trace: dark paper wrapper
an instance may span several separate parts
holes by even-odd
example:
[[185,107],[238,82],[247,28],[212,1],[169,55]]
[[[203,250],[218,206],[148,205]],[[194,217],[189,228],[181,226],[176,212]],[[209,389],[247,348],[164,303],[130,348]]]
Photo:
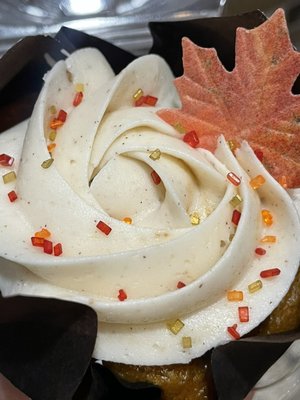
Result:
[[235,41],[236,29],[239,27],[250,29],[258,26],[266,20],[266,16],[257,10],[250,13],[229,17],[216,17],[176,22],[150,22],[149,27],[154,40],[150,52],[161,55],[170,65],[175,75],[179,76],[183,74],[181,39],[185,36],[190,38],[193,42],[202,47],[208,48],[213,47],[217,50],[218,56],[224,65],[228,70],[232,70],[234,66],[235,52]]
[[[157,400],[161,398],[160,388],[147,384],[130,384],[119,379],[103,366],[96,363],[92,356],[96,337],[97,321],[95,312],[89,307],[75,303],[58,300],[16,296],[8,299],[0,298],[0,397],[11,400],[31,398],[35,400],[94,400],[115,399],[124,397],[132,399]],[[135,56],[105,41],[74,30],[63,27],[55,37],[36,36],[23,39],[7,52],[0,61],[0,132],[29,117],[43,83],[43,76],[53,62],[65,58],[66,52],[70,53],[79,48],[90,46],[95,47],[102,51],[117,73],[136,57]],[[300,331],[284,334],[272,335],[264,337],[257,336],[234,341],[211,350],[211,366],[218,400],[242,400],[271,365],[283,354],[293,341],[300,338]],[[154,41],[150,52],[161,55],[168,63],[176,77],[182,74],[182,65],[181,38],[186,36],[199,45],[206,47],[215,47],[224,66],[230,71],[234,65],[235,29],[240,26],[250,29],[263,23],[267,18],[257,10],[250,13],[231,17],[200,19],[176,22],[155,22],[148,24]]]
[[288,333],[264,336],[255,336],[247,339],[243,339],[215,348],[212,352],[211,362],[212,364],[212,371],[218,396],[218,400],[242,400],[249,392],[269,368],[278,360],[294,341],[300,338],[300,330]]
[[[81,304],[54,299],[48,299],[29,297],[18,296],[7,298],[1,298],[0,305],[0,372],[19,389],[32,399],[51,400],[69,400],[78,388],[89,367],[94,347],[97,330],[97,317],[95,311],[89,307]],[[13,392],[11,397],[5,397],[5,399],[17,399],[16,393]]]

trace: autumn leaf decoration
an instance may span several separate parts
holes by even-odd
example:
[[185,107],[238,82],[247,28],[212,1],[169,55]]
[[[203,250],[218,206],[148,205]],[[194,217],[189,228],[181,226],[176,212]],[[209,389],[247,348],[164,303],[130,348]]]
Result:
[[181,109],[163,109],[158,112],[159,116],[171,125],[180,124],[186,132],[195,130],[199,138],[199,146],[214,151],[218,136],[222,133],[227,140],[238,144],[245,138],[254,150],[262,155],[262,163],[277,180],[287,179],[287,187],[300,187],[300,96],[292,93],[294,83],[300,72],[300,56],[291,43],[283,9],[278,9],[268,20],[258,27],[250,30],[238,28],[236,34],[236,45],[235,66],[232,71],[227,71],[221,63],[214,48],[200,48],[186,38],[182,39],[184,75],[174,80],[182,102]]

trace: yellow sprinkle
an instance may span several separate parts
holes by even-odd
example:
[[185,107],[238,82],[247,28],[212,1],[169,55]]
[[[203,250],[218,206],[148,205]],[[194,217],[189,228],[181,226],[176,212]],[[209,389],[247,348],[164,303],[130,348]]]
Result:
[[184,323],[179,319],[175,319],[177,320],[169,321],[167,324],[168,329],[175,335],[177,335],[179,332],[184,326]]
[[159,149],[155,149],[157,150],[152,151],[150,155],[148,156],[153,160],[157,160],[159,159],[161,155],[161,151]]
[[41,166],[45,169],[49,168],[52,164],[54,160],[52,159],[54,158],[50,158],[42,162]]
[[178,122],[173,125],[174,127],[179,133],[184,134],[185,132],[185,130],[183,126]]
[[230,201],[229,203],[235,208],[236,207],[242,202],[242,197],[238,194],[236,194]]
[[57,132],[55,130],[51,130],[49,133],[49,140],[53,142],[56,138],[56,136]]
[[78,92],[84,92],[84,84],[82,83],[77,83],[75,86],[75,91]]
[[258,280],[248,285],[248,289],[250,293],[253,293],[261,289],[263,285],[261,280]]
[[242,291],[232,290],[233,291],[228,291],[227,294],[227,299],[230,301],[242,301],[243,299],[243,293]]
[[263,209],[261,212],[262,217],[264,222],[267,226],[269,226],[273,224],[273,218],[271,212],[269,210]]
[[16,173],[14,171],[10,171],[12,172],[7,173],[4,175],[2,177],[4,184],[10,183],[11,182],[15,180],[16,178]]
[[139,99],[144,94],[142,89],[140,88],[133,94],[133,98],[135,101]]
[[231,233],[229,237],[229,241],[232,241],[235,235],[234,233]]
[[263,237],[260,241],[260,242],[265,243],[275,243],[277,239],[276,236],[271,235],[267,235]]
[[231,151],[233,152],[239,147],[239,143],[236,140],[232,139],[233,140],[228,140],[227,143]]
[[132,224],[132,219],[129,217],[124,217],[123,219],[123,223],[124,222],[128,224]]
[[68,70],[66,70],[66,72],[67,78],[69,82],[73,82],[73,74]]
[[193,212],[190,216],[190,221],[192,225],[198,225],[200,222],[200,217],[198,213],[197,212]]
[[183,336],[182,339],[182,346],[184,349],[188,348],[192,348],[192,338],[189,336]]
[[265,182],[265,178],[261,175],[257,175],[257,176],[252,179],[251,179],[249,183],[251,187],[255,190],[262,186]]
[[55,105],[51,105],[53,106],[50,106],[49,110],[52,115],[55,115],[57,113],[57,109],[56,109]]

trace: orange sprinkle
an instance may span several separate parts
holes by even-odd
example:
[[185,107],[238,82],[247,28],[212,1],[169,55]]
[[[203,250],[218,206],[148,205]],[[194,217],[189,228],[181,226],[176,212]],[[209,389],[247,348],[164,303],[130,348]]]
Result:
[[271,226],[273,223],[273,218],[271,212],[269,210],[263,209],[261,212],[263,220],[263,221],[267,226]]
[[51,236],[51,232],[47,229],[46,228],[42,228],[42,229],[34,234],[35,237],[42,238],[49,238]]
[[62,121],[56,118],[52,119],[54,120],[51,120],[50,124],[50,128],[52,129],[56,129],[60,127],[64,124],[64,121]]
[[242,301],[243,299],[243,293],[242,291],[232,290],[233,291],[228,291],[227,294],[227,299],[230,301]]
[[123,223],[124,222],[128,224],[132,224],[132,219],[129,217],[124,217],[123,219]]
[[257,175],[257,176],[252,179],[251,179],[249,183],[251,187],[255,190],[262,186],[265,182],[265,178],[261,175]]
[[267,235],[263,237],[260,241],[260,242],[265,243],[275,243],[277,239],[277,237],[272,235]]
[[54,150],[56,146],[56,143],[52,143],[48,145],[47,148],[49,153],[52,153]]
[[278,182],[283,188],[287,188],[288,186],[287,181],[287,177],[284,175],[283,175],[279,177]]

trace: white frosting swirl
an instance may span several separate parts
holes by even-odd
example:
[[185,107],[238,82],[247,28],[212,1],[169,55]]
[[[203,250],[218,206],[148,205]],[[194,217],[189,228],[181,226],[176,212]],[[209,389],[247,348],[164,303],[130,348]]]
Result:
[[[90,304],[97,311],[99,320],[99,335],[94,354],[96,358],[138,364],[162,364],[185,362],[230,339],[226,328],[236,323],[241,336],[250,331],[275,308],[290,286],[299,265],[299,217],[291,199],[284,189],[269,175],[245,141],[235,157],[221,135],[215,155],[203,149],[194,149],[184,142],[181,134],[156,116],[158,107],[179,107],[179,100],[173,84],[173,77],[166,63],[159,56],[150,55],[138,58],[116,77],[103,57],[95,48],[75,51],[66,61],[59,61],[48,74],[26,131],[26,122],[0,136],[1,150],[16,157],[17,182],[1,186],[0,253],[1,257],[0,288],[4,295],[27,294],[58,297]],[[53,105],[68,112],[67,120],[57,133],[53,164],[47,169],[41,168],[41,163],[48,158],[47,139],[49,131],[50,109]],[[31,245],[30,238],[35,232],[45,226],[51,231],[54,242],[62,242],[63,254],[58,257],[46,254]],[[263,280],[263,289],[251,295],[247,286],[258,279],[261,270],[280,267],[280,276]],[[132,96],[140,86],[146,94],[158,97],[156,107],[134,107]],[[230,201],[237,193],[243,198],[239,207],[241,217],[237,228],[231,220],[234,209]],[[75,82],[84,84],[84,99],[78,107],[72,107]],[[234,289],[245,292],[242,304],[227,302],[226,291]],[[176,336],[167,329],[166,321],[179,317],[185,325]],[[251,319],[246,323],[238,323],[238,305],[248,305]],[[269,209],[275,221],[270,228],[262,223],[261,209]],[[248,180],[262,174],[267,182],[257,190],[253,190]],[[8,186],[15,187],[19,200],[12,204],[6,200]],[[108,237],[95,227],[100,219],[112,229]],[[226,177],[231,170],[241,178],[241,185],[235,186]],[[186,350],[181,345],[181,336],[190,336],[194,345]],[[259,240],[266,235],[276,235],[276,243],[262,245]],[[124,289],[129,297],[121,302],[117,298],[119,289]],[[263,247],[268,251],[262,258],[254,254],[257,247]],[[153,169],[159,176],[162,182],[155,186],[151,177]],[[149,157],[156,148],[162,152],[158,160]],[[200,216],[200,224],[191,225],[192,214]],[[185,288],[177,289],[178,280],[186,284]],[[124,217],[133,218],[130,225],[123,222]],[[67,70],[72,73],[73,81],[68,80]]]

